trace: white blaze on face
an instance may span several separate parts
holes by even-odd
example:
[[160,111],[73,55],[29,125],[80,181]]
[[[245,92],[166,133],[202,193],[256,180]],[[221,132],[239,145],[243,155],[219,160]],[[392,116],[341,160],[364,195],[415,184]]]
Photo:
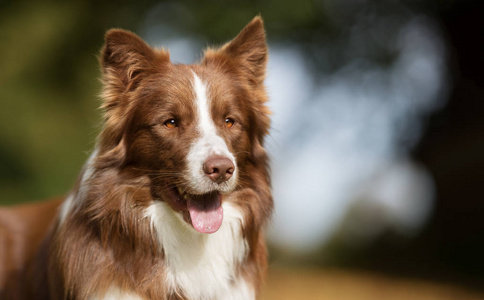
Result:
[[215,125],[210,112],[210,106],[211,102],[208,95],[206,86],[197,75],[193,73],[194,77],[193,84],[195,95],[194,103],[196,107],[198,124],[197,128],[199,132],[199,136],[190,147],[189,153],[187,158],[188,162],[188,171],[189,175],[187,179],[190,185],[191,192],[202,194],[218,189],[222,192],[227,192],[233,189],[235,185],[237,172],[236,168],[231,178],[227,181],[219,185],[211,181],[205,174],[203,168],[203,164],[210,156],[215,155],[223,156],[230,159],[236,167],[235,158],[229,150],[223,138],[218,135]]

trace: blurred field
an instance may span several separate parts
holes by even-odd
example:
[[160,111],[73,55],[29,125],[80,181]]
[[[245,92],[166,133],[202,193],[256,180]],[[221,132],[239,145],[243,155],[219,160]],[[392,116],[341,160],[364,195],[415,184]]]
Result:
[[266,285],[263,290],[261,300],[270,300],[300,299],[309,300],[373,300],[377,299],[392,300],[451,300],[484,299],[484,294],[466,290],[453,286],[430,283],[422,281],[391,278],[371,273],[336,270],[326,270],[322,271],[297,269],[273,268],[269,271],[269,276]]

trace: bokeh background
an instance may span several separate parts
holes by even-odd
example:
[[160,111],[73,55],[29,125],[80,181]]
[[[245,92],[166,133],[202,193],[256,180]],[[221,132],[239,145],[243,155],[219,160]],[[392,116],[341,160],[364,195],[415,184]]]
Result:
[[230,40],[256,15],[261,14],[265,21],[270,49],[267,83],[273,117],[272,131],[266,145],[271,154],[276,211],[268,233],[272,267],[262,299],[484,299],[484,71],[483,23],[484,1],[389,0],[385,1],[354,0],[202,1],[0,1],[0,205],[6,205],[37,201],[67,193],[94,144],[101,125],[99,68],[96,58],[106,30],[115,27],[132,30],[152,45],[169,48],[173,62],[192,63],[201,58],[201,49]]

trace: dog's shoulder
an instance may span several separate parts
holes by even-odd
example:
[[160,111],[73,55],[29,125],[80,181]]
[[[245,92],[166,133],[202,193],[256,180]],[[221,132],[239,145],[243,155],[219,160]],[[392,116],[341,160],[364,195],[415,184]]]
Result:
[[47,234],[55,219],[59,207],[63,200],[62,198],[57,198],[49,201],[32,203],[7,207],[0,207],[0,296],[5,295],[9,295],[6,299],[16,299],[16,295],[19,290],[18,286],[24,280],[24,276],[30,267],[29,262],[33,261],[33,257],[37,254],[37,250]]

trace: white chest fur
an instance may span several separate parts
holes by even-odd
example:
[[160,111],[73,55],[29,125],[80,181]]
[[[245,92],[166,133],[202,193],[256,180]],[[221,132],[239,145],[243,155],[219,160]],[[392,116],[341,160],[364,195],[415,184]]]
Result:
[[197,232],[184,221],[179,213],[176,213],[163,202],[155,202],[146,211],[146,216],[151,219],[152,226],[158,236],[160,244],[164,251],[167,263],[166,284],[173,291],[182,293],[189,299],[230,299],[239,300],[254,299],[254,292],[241,276],[237,276],[236,271],[237,266],[247,255],[247,243],[242,236],[241,227],[243,220],[241,212],[235,207],[229,203],[223,203],[224,217],[222,225],[218,231],[212,234],[202,234]]

